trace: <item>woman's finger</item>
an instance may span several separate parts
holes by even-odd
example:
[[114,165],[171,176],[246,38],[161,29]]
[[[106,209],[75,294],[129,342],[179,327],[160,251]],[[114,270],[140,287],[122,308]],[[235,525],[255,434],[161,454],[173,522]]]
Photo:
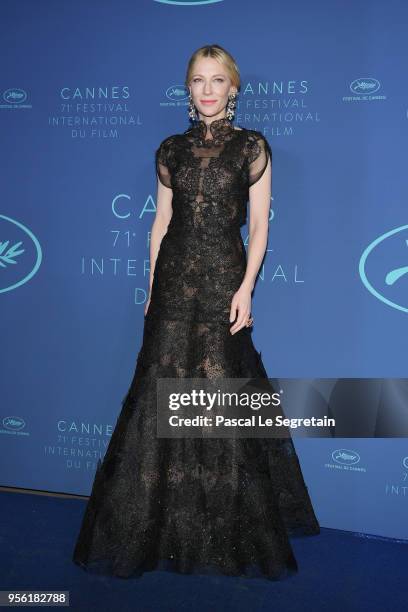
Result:
[[231,334],[232,333],[236,333],[234,332],[238,331],[244,326],[249,314],[248,310],[243,310],[238,314],[238,318],[236,322],[230,329]]

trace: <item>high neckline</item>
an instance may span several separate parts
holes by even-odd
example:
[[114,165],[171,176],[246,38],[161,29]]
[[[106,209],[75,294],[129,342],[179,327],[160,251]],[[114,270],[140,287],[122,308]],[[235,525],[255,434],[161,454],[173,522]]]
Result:
[[[205,144],[220,144],[226,136],[235,131],[232,123],[226,116],[212,121],[208,124],[203,120],[195,120],[192,127],[193,133]],[[207,138],[210,131],[212,138]]]

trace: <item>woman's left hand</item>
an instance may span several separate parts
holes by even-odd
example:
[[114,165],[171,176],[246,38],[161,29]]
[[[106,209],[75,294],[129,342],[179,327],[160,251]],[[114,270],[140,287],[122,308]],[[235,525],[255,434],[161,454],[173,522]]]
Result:
[[237,314],[237,320],[230,329],[231,334],[234,334],[245,326],[249,327],[252,325],[251,310],[251,291],[242,286],[234,295],[231,303],[230,316],[230,322],[234,321]]

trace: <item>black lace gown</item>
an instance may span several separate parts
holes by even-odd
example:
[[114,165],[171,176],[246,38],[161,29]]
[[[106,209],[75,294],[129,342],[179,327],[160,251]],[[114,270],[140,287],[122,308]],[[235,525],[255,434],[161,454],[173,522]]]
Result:
[[234,128],[227,118],[212,121],[209,130],[203,121],[198,121],[185,132],[167,137],[156,151],[156,169],[161,182],[173,190],[173,213],[157,257],[150,304],[144,323],[143,340],[132,380],[103,460],[99,460],[91,492],[73,554],[73,561],[88,570],[125,578],[139,576],[146,570],[162,569],[186,574],[200,573],[281,579],[299,570],[288,536],[318,534],[320,530],[303,477],[292,439],[263,439],[158,438],[156,434],[156,378],[177,377],[268,377],[261,359],[252,342],[251,328],[245,327],[235,334],[230,334],[229,312],[233,295],[239,287],[245,273],[246,253],[239,227],[245,222],[249,187],[262,177],[272,151],[265,137],[256,130]]

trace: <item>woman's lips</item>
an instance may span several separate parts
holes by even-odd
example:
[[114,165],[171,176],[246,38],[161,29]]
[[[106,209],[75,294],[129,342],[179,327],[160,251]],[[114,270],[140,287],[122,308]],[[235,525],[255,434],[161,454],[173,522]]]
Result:
[[215,100],[200,100],[200,101],[202,104],[207,105],[213,104],[217,101]]

